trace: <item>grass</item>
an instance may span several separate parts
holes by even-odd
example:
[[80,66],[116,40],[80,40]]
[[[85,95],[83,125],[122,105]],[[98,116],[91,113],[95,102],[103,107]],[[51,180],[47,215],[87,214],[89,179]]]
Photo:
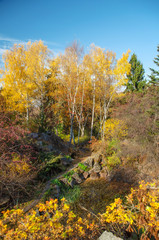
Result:
[[81,191],[79,186],[77,186],[77,185],[72,188],[68,186],[66,186],[66,185],[62,187],[61,190],[60,199],[62,199],[64,197],[67,201],[68,203],[72,204],[76,202],[77,202],[81,195]]
[[[79,144],[85,143],[86,142],[90,140],[90,136],[87,134],[81,137],[79,137]],[[65,135],[67,134],[61,134],[60,136],[64,141],[69,142],[70,138],[70,134]],[[78,144],[78,136],[76,136],[75,139],[75,144]]]

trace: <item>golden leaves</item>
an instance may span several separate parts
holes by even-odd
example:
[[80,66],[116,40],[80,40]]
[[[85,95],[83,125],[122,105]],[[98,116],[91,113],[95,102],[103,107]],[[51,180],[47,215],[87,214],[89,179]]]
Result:
[[[88,237],[93,235],[93,229],[96,225],[90,221],[90,226],[88,227],[89,223],[88,219],[83,219],[77,216],[70,210],[69,206],[63,198],[60,205],[57,200],[50,199],[52,200],[46,202],[45,204],[41,203],[37,207],[38,211],[32,210],[27,214],[24,215],[22,210],[19,209],[3,212],[3,218],[0,222],[0,236],[4,239],[47,239],[65,239],[69,237],[72,239],[78,239],[78,237],[84,236]],[[4,224],[6,220],[8,220],[8,224]],[[40,212],[40,215],[36,213]]]
[[159,229],[159,201],[158,203],[159,195],[158,182],[150,183],[145,183],[143,180],[140,184],[138,189],[131,189],[131,193],[128,195],[125,203],[123,203],[121,199],[115,199],[115,201],[106,208],[106,211],[102,216],[103,221],[110,223],[124,224],[124,225],[128,226],[127,230],[132,230],[135,226],[139,231],[140,229],[144,230],[142,236],[143,238],[148,239],[152,234],[155,238],[157,236]]

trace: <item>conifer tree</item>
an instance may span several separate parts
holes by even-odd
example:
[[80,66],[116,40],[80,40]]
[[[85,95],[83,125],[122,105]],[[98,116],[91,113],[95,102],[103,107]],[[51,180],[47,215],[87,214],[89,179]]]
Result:
[[144,71],[145,73],[143,66],[143,65],[137,58],[136,54],[133,54],[131,57],[131,58],[129,62],[131,65],[131,69],[130,74],[126,77],[128,77],[128,82],[126,86],[127,86],[126,91],[139,91],[143,89],[146,83],[144,79]]
[[[154,70],[153,68],[150,68],[151,72],[151,75],[149,76],[150,80],[149,83],[155,85],[157,85],[158,87],[159,83],[159,54],[158,54],[156,58],[154,58],[154,63],[157,65],[158,69],[158,70]],[[157,47],[157,52],[159,53],[159,45]]]

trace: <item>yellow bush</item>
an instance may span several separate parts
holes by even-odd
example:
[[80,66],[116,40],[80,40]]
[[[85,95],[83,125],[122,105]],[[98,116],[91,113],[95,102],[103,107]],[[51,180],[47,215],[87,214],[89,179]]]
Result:
[[120,198],[116,199],[113,203],[106,207],[106,212],[101,216],[103,222],[114,224],[118,224],[118,227],[125,226],[128,231],[133,231],[135,232],[138,228],[138,232],[142,232],[141,239],[150,239],[152,235],[158,240],[159,222],[159,189],[157,183],[146,183],[142,181],[139,186],[137,190],[131,189],[131,193],[127,196],[126,203],[123,203]]
[[103,230],[105,224],[111,226],[119,232],[124,228],[128,231],[136,232],[139,235],[142,231],[141,239],[148,240],[152,236],[156,239],[158,239],[159,223],[159,192],[158,183],[146,183],[142,181],[140,184],[138,189],[131,189],[131,193],[129,194],[124,202],[119,198],[115,199],[115,201],[106,207],[106,212],[99,215],[98,220],[100,220],[100,225],[89,216],[85,219],[78,217],[70,208],[65,199],[62,199],[60,205],[57,199],[48,201],[45,204],[41,203],[37,205],[36,209],[31,210],[28,214],[24,214],[23,210],[19,209],[8,210],[4,212],[1,220],[0,221],[0,239],[8,240],[13,239],[27,240],[34,239],[38,240],[67,239],[77,240],[88,239],[98,239],[100,226]]
[[17,210],[14,209],[10,211],[3,212],[3,217],[0,221],[0,238],[5,240],[8,239],[34,239],[41,240],[46,239],[44,240],[61,239],[90,239],[97,236],[98,231],[96,226],[94,222],[89,219],[89,215],[87,219],[82,219],[78,217],[70,210],[70,207],[63,198],[60,205],[58,203],[58,199],[52,200],[46,202],[45,204],[41,203],[37,206],[37,210],[31,210],[28,214],[24,214],[22,210],[19,209]]
[[119,139],[123,137],[127,136],[127,127],[124,122],[124,121],[116,119],[108,119],[105,124],[105,129],[104,133],[105,139],[109,139],[113,138],[117,139],[115,138]]

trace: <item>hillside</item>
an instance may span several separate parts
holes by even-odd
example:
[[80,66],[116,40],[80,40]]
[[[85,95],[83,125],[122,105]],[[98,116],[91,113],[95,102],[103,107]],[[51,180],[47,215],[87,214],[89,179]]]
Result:
[[[25,141],[33,147],[35,152],[34,155],[39,156],[36,161],[36,168],[40,168],[35,173],[29,172],[29,176],[28,181],[21,181],[21,175],[15,175],[12,179],[12,183],[17,177],[17,186],[12,193],[11,182],[6,182],[6,187],[2,188],[1,194],[2,200],[1,206],[4,210],[14,203],[24,211],[25,216],[23,220],[25,224],[28,212],[34,215],[34,209],[40,213],[34,217],[36,227],[38,219],[41,211],[45,212],[49,203],[42,205],[43,202],[58,198],[60,202],[64,197],[67,205],[63,205],[64,208],[60,210],[63,217],[70,218],[69,212],[65,215],[66,208],[69,211],[73,211],[77,219],[78,229],[74,230],[76,235],[70,235],[69,239],[95,239],[106,229],[125,239],[129,239],[129,234],[125,227],[119,224],[118,229],[114,228],[111,224],[106,225],[101,222],[105,215],[101,215],[100,223],[98,214],[105,214],[105,208],[117,198],[121,198],[124,204],[127,202],[125,196],[129,194],[132,187],[136,188],[141,180],[148,182],[156,182],[158,188],[157,184],[159,173],[159,148],[158,144],[159,130],[158,120],[159,106],[159,99],[158,88],[149,88],[145,91],[141,93],[127,93],[119,96],[112,102],[109,113],[109,117],[106,123],[106,132],[104,141],[93,138],[91,142],[85,142],[78,146],[74,146],[65,142],[53,133],[30,133]],[[0,232],[2,239],[8,239],[4,236],[12,236],[12,239],[16,239],[15,233],[10,231],[9,224],[6,229]],[[21,239],[23,239],[20,232],[21,210],[12,214],[17,214],[17,233]],[[67,227],[71,228],[68,222],[71,224],[72,218],[65,223],[65,234],[69,237]],[[12,210],[2,217],[10,222],[12,211]],[[88,230],[85,229],[85,224],[81,225],[80,221],[81,217],[87,221]],[[48,230],[41,239],[48,236],[46,239],[50,239]],[[15,200],[7,196],[7,188]],[[59,225],[59,231],[64,231],[63,225]],[[56,228],[51,231],[55,231],[59,239],[58,230]],[[20,194],[18,198],[16,196],[16,191]],[[5,220],[0,221],[2,227]],[[96,230],[90,229],[92,224]],[[31,230],[24,229],[21,231],[26,232]],[[158,193],[151,193],[156,195],[151,196],[158,196]],[[17,199],[21,205],[17,205]],[[136,237],[142,234],[136,233]],[[50,217],[47,224],[50,224]],[[146,199],[148,205],[149,198]],[[29,224],[33,224],[31,219]],[[28,191],[27,199],[25,196]],[[38,228],[35,232],[39,232]],[[90,218],[87,215],[89,212]],[[52,202],[51,204],[57,204]]]

